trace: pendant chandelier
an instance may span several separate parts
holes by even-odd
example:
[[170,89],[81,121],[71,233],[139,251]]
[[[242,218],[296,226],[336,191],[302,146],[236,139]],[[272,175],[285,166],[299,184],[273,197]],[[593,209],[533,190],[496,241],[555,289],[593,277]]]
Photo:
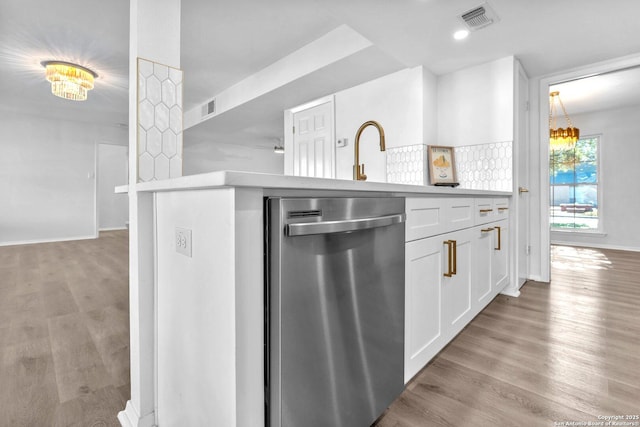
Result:
[[77,101],[83,101],[87,99],[87,92],[94,88],[94,80],[98,75],[87,68],[71,63],[60,61],[44,61],[41,63],[46,69],[46,80],[50,82],[52,93],[57,96],[65,99]]
[[[550,147],[552,150],[565,149],[570,149],[574,147],[576,142],[579,138],[579,129],[573,126],[559,95],[559,91],[550,92],[549,128],[550,130]],[[558,128],[557,125],[556,114],[560,114],[556,106],[556,98],[560,106],[564,115],[567,124],[567,128]]]

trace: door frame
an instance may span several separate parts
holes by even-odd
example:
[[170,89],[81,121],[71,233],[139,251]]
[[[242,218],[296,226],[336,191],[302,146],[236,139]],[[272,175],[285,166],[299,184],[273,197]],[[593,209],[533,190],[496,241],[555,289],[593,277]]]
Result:
[[[93,193],[94,199],[94,237],[98,239],[100,230],[99,205],[98,207],[99,200],[98,195],[100,170],[99,169],[100,160],[99,158],[100,152],[99,145],[109,145],[122,147],[126,149],[127,157],[127,176],[129,173],[129,149],[128,145],[124,145],[108,140],[96,140],[94,144],[94,169],[93,173],[94,189]],[[120,229],[126,229],[126,224],[125,227]],[[126,182],[128,184],[128,176]]]
[[330,107],[332,122],[332,128],[330,132],[332,147],[331,154],[332,152],[333,176],[336,177],[336,159],[335,134],[336,130],[335,117],[335,95],[329,95],[292,108],[284,111],[284,175],[293,175],[294,169],[294,158],[292,154],[294,149],[293,116],[297,113],[326,103],[330,103]]
[[515,142],[513,147],[515,156],[514,167],[514,176],[513,197],[515,206],[513,234],[511,241],[515,243],[515,248],[512,248],[512,252],[515,256],[510,260],[512,276],[510,281],[515,287],[516,293],[530,277],[530,243],[531,239],[530,220],[530,206],[529,193],[520,193],[520,187],[529,188],[530,184],[530,172],[529,163],[526,159],[530,156],[530,107],[529,78],[521,64],[517,60],[515,92],[518,104],[515,110],[517,115],[514,128]]
[[549,98],[549,87],[554,84],[563,83],[578,79],[621,70],[633,67],[640,66],[640,55],[635,54],[597,63],[551,75],[541,78],[539,86],[539,133],[537,139],[539,147],[540,176],[539,174],[540,214],[540,281],[550,282],[550,249],[549,202],[550,193],[549,184],[549,147],[547,141],[548,134]]

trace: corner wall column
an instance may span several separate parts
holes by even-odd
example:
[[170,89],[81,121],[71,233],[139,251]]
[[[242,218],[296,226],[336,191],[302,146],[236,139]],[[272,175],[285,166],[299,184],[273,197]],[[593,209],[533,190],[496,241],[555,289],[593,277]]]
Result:
[[[155,335],[155,292],[154,239],[155,230],[154,219],[154,200],[151,193],[138,193],[136,187],[140,175],[139,164],[138,125],[141,121],[138,99],[138,57],[177,69],[180,65],[180,18],[181,0],[130,0],[129,96],[129,153],[133,153],[129,156],[129,258],[131,398],[123,411],[117,415],[122,427],[150,427],[156,425],[155,402]],[[180,134],[182,130],[182,118],[180,114]],[[180,140],[179,150],[181,158],[182,145]],[[182,98],[181,91],[176,97]]]

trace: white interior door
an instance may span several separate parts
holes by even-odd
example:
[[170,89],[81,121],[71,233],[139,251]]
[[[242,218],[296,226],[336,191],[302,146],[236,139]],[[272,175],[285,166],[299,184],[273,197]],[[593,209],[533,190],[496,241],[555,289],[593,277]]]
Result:
[[128,220],[128,196],[125,194],[114,194],[115,187],[128,184],[128,147],[126,146],[99,143],[97,149],[97,175],[96,190],[98,225],[98,230],[124,229]]
[[288,154],[285,149],[285,156],[291,155],[293,163],[293,175],[298,176],[329,178],[335,178],[334,112],[333,99],[329,98],[318,104],[309,104],[309,107],[293,111],[293,136],[292,153]]
[[519,66],[517,82],[518,87],[517,132],[516,165],[517,169],[516,174],[515,202],[517,215],[516,222],[517,226],[516,235],[516,254],[517,288],[521,287],[529,277],[530,245],[530,207],[528,190],[529,186],[529,140],[528,136],[529,132],[528,120],[529,112],[528,79]]

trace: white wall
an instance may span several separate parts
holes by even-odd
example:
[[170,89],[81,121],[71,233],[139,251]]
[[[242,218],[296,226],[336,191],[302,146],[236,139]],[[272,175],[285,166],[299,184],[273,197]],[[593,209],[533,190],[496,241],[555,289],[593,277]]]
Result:
[[97,183],[98,230],[102,230],[125,229],[128,221],[128,198],[126,194],[115,194],[114,189],[116,186],[128,185],[128,147],[124,145],[118,145],[99,143],[97,146]]
[[451,146],[471,145],[495,142],[513,141],[514,76],[515,58],[511,56],[494,61],[438,77],[438,145]]
[[[418,144],[433,143],[425,139],[424,123],[429,123],[428,134],[431,139],[435,133],[435,111],[434,102],[425,101],[425,95],[435,98],[435,77],[421,67],[403,70],[340,92],[335,94],[336,140],[348,137],[348,146],[336,149],[336,178],[341,179],[352,179],[353,175],[355,137],[358,128],[367,120],[374,120],[380,123],[384,130],[387,148]],[[365,173],[370,181],[386,182],[386,155],[380,151],[378,131],[370,126],[362,133],[360,141],[360,164],[365,163]]]
[[284,174],[284,156],[273,152],[273,147],[254,147],[236,144],[206,141],[197,143],[188,143],[184,145],[183,158],[183,175],[190,175],[221,170],[230,170],[280,174]]
[[44,241],[50,241],[94,237],[96,228],[95,223],[95,147],[97,139],[124,144],[128,143],[126,130],[115,127],[78,122],[50,119],[4,111],[0,117],[0,189],[2,200],[0,204],[0,245]]
[[599,211],[603,225],[604,237],[578,233],[551,232],[552,243],[562,243],[619,249],[628,249],[640,251],[640,201],[636,187],[640,179],[640,169],[637,164],[640,157],[640,106],[571,116],[573,123],[579,125],[581,136],[601,134],[600,174],[602,201]]

